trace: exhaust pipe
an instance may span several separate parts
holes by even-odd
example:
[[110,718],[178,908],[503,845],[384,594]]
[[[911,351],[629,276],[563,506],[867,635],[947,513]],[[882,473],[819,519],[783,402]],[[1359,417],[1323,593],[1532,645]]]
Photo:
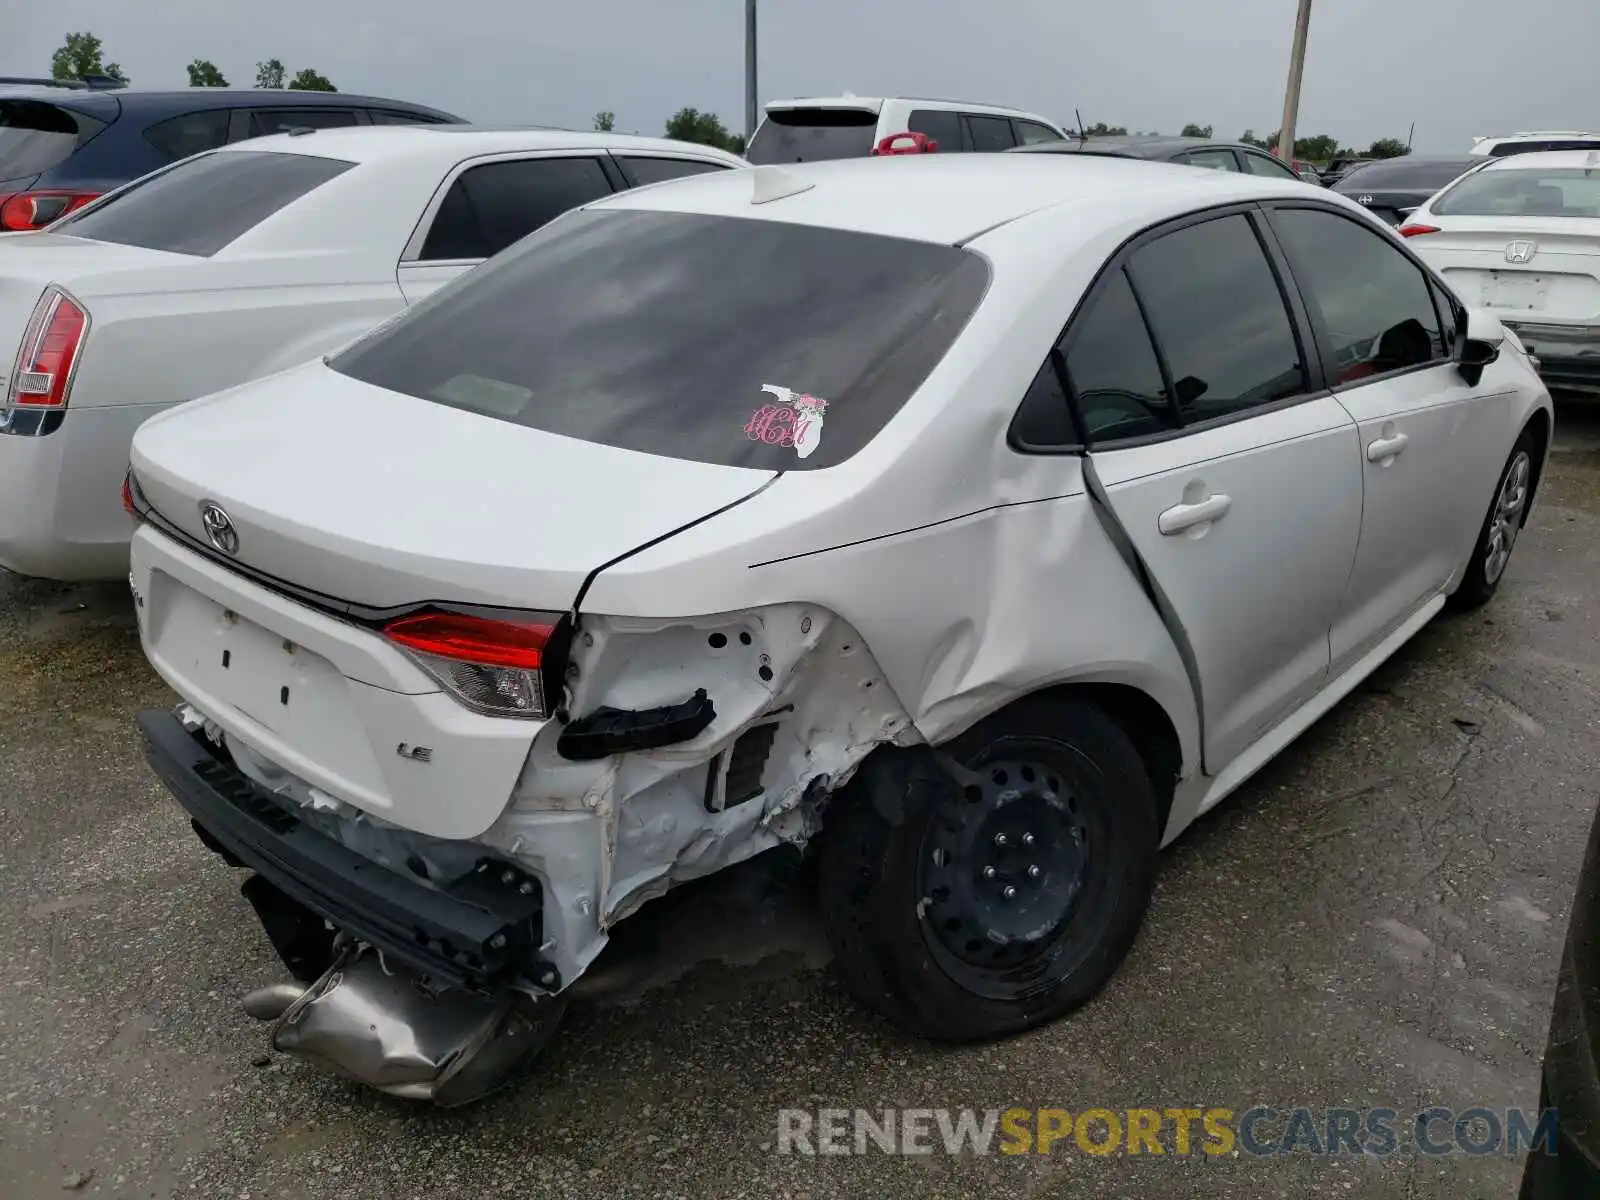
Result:
[[270,1036],[272,1048],[391,1095],[453,1107],[479,1100],[512,1081],[549,1041],[567,1002],[565,996],[537,999],[512,991],[492,999],[463,991],[429,992],[409,971],[389,966],[371,946],[350,944],[337,956],[332,966],[308,987],[282,983],[250,992],[242,1001],[247,1014],[274,1023]]

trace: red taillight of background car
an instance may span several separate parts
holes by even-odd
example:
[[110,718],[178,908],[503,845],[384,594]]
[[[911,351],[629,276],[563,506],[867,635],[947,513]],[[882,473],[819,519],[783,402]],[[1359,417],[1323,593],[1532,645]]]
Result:
[[38,191],[0,196],[0,231],[11,232],[31,231],[41,229],[58,219],[85,206],[99,197],[100,193],[72,191]]
[[1401,237],[1412,237],[1440,232],[1439,227],[1426,224],[1412,223],[1401,224],[1397,231]]
[[530,719],[547,718],[542,672],[546,662],[546,651],[560,618],[543,616],[522,620],[502,620],[457,613],[431,612],[399,618],[384,626],[383,634],[402,649],[465,706],[485,715]]
[[89,326],[89,318],[84,308],[58,287],[50,286],[36,305],[24,334],[5,399],[5,407],[64,408],[67,403],[74,373]]
[[871,152],[873,156],[890,156],[938,152],[938,142],[924,134],[912,132],[905,132],[886,136],[881,139]]
[[131,468],[125,475],[122,485],[121,496],[122,505],[129,516],[137,518],[138,514],[134,493],[133,476]]

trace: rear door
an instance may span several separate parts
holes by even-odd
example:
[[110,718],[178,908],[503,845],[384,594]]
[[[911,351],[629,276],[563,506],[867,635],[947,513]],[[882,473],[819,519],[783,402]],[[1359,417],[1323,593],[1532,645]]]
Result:
[[398,282],[408,303],[413,303],[570,209],[612,193],[614,187],[598,153],[572,154],[528,154],[473,160],[457,166],[434,196],[398,266]]
[[963,152],[972,149],[965,141],[960,114],[952,110],[932,109],[915,109],[910,113],[907,123],[909,132],[920,133],[937,143],[938,152],[943,153]]
[[974,152],[993,152],[1009,150],[1017,144],[1011,121],[1006,117],[982,114],[967,113],[960,115],[966,131],[966,140]]
[[1394,239],[1356,217],[1316,207],[1279,204],[1268,209],[1272,227],[1289,258],[1312,323],[1334,394],[1358,425],[1364,502],[1360,547],[1330,639],[1334,670],[1358,658],[1438,594],[1466,559],[1487,509],[1506,447],[1513,393],[1496,391],[1490,382],[1469,386],[1452,363],[1456,316],[1452,307],[1440,312],[1443,295]]
[[1361,476],[1353,420],[1325,389],[1281,260],[1263,239],[1255,211],[1234,208],[1147,233],[1112,264],[1067,334],[1064,363],[1089,447],[1088,457],[1112,517],[1142,562],[1194,674],[1202,706],[1205,770],[1212,775],[1322,686],[1329,669],[1328,637],[1355,554],[1361,518]]

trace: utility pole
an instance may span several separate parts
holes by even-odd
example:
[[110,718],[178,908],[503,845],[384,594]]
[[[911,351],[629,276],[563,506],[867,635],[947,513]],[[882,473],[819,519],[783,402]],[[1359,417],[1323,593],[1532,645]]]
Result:
[[1277,147],[1278,158],[1291,164],[1295,157],[1295,131],[1300,95],[1311,6],[1311,0],[1299,0],[1284,107]]
[[757,0],[745,0],[746,21],[745,54],[745,131],[746,144],[753,137],[758,117],[757,82]]

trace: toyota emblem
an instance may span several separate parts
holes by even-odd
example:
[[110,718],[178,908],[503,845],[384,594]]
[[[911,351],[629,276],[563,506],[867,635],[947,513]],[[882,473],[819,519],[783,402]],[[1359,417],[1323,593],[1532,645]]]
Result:
[[212,501],[207,500],[200,503],[200,514],[205,534],[211,545],[219,551],[230,556],[236,555],[239,548],[239,538],[238,533],[228,513],[219,505]]

